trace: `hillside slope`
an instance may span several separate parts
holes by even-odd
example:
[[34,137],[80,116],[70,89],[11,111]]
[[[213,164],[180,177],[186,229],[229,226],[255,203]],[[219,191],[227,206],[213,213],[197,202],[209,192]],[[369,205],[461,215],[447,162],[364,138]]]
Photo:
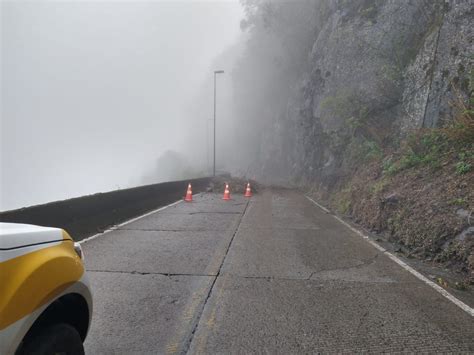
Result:
[[233,145],[239,148],[231,163],[261,181],[303,187],[335,205],[341,212],[353,216],[362,224],[376,231],[388,233],[411,254],[443,261],[448,260],[469,277],[474,277],[472,222],[473,200],[473,164],[472,107],[474,47],[473,38],[474,1],[448,1],[306,0],[290,2],[243,0],[247,15],[241,26],[248,34],[247,47],[234,72],[235,109],[239,124],[253,129],[236,133]]

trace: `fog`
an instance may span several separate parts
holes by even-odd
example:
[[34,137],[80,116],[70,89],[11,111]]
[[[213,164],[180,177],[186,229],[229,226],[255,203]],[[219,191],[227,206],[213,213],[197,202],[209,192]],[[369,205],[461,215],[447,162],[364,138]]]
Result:
[[[244,12],[237,1],[37,1],[1,1],[1,182],[0,210],[6,210],[73,197],[162,181],[208,175],[212,143],[210,133],[213,110],[213,70],[220,69],[227,71],[218,77],[218,144],[223,145],[230,132],[227,123],[231,106],[231,68],[227,68],[235,58],[242,35],[239,24]],[[219,165],[225,158],[222,153],[218,153]]]

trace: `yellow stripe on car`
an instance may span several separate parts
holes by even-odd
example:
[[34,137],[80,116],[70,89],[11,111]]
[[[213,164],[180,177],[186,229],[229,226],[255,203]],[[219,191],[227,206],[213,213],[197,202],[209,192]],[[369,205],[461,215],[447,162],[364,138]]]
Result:
[[5,328],[51,301],[72,284],[78,281],[84,273],[84,266],[74,249],[73,243],[68,234],[64,232],[62,242],[53,246],[44,248],[44,246],[38,250],[10,259],[0,263],[0,277],[2,289],[0,293],[0,330]]

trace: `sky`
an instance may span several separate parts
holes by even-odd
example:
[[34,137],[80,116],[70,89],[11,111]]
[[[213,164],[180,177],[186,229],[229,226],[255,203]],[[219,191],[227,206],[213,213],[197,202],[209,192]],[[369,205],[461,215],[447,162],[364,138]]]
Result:
[[[1,1],[1,171],[0,210],[8,210],[58,200],[182,177],[162,173],[163,154],[170,151],[177,152],[191,161],[205,162],[208,158],[208,130],[213,101],[212,90],[213,71],[218,63],[217,59],[238,43],[241,33],[239,25],[243,12],[238,1],[35,1]],[[196,128],[196,135],[189,131],[190,126]],[[198,166],[190,175],[200,173]]]

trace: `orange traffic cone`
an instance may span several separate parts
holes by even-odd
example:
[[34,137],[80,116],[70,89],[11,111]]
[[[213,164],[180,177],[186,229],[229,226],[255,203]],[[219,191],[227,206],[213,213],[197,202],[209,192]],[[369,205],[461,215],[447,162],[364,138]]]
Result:
[[245,197],[252,197],[252,193],[250,185],[250,183],[248,183],[246,189],[244,196]]
[[224,200],[229,200],[231,199],[230,195],[229,186],[226,182],[225,189],[223,199]]
[[188,184],[187,192],[184,200],[188,202],[192,202],[192,191],[191,184]]

